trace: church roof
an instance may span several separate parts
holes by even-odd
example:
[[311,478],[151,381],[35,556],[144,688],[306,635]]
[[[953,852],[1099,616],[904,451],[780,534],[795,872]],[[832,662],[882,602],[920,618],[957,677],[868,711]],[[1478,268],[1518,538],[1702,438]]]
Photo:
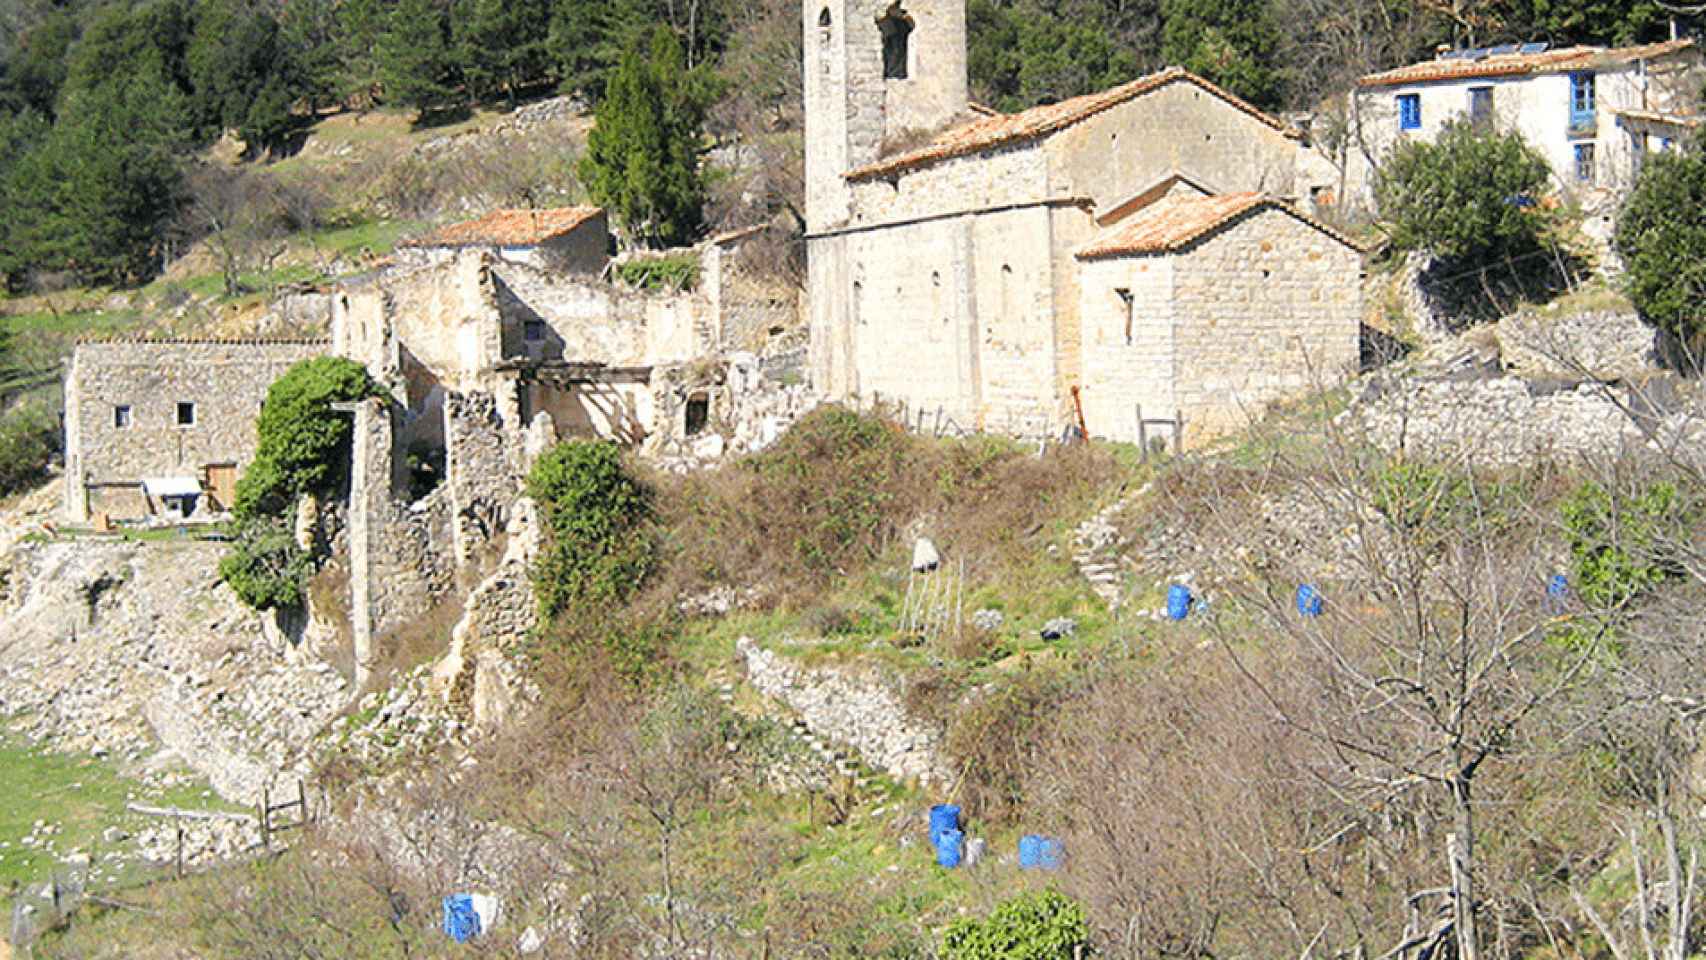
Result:
[[1439,58],[1364,76],[1358,82],[1362,87],[1388,86],[1482,78],[1520,76],[1602,68],[1667,55],[1694,47],[1693,39],[1680,39],[1637,46],[1618,48],[1579,46],[1550,50],[1529,50],[1519,47],[1513,51],[1494,53],[1489,50],[1451,52]]
[[546,209],[497,209],[477,219],[445,226],[431,233],[405,241],[403,246],[418,247],[490,246],[532,246],[568,234],[586,222],[602,214],[603,210],[597,207],[565,207]]
[[999,114],[947,130],[925,145],[844,173],[847,180],[861,180],[901,172],[1008,144],[1040,139],[1175,82],[1189,82],[1287,136],[1300,138],[1301,134],[1294,128],[1206,80],[1181,68],[1173,67],[1108,90],[1034,108],[1014,114]]
[[1078,250],[1076,256],[1081,260],[1102,259],[1131,255],[1170,253],[1180,251],[1210,233],[1259,208],[1272,207],[1283,211],[1359,252],[1363,248],[1353,240],[1276,198],[1261,191],[1203,196],[1170,195],[1156,201]]

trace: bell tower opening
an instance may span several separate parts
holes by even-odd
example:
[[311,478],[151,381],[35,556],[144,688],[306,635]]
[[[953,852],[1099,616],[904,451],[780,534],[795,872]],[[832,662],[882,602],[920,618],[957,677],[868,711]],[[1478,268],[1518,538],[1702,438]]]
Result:
[[882,39],[883,75],[885,80],[908,79],[909,39],[914,29],[914,20],[902,9],[901,0],[895,0],[877,22]]

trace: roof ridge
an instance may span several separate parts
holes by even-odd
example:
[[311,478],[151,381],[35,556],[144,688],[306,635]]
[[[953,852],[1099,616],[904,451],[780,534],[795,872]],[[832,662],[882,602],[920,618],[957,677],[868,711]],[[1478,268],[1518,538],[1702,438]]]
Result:
[[[1303,136],[1295,127],[1184,68],[1171,65],[1162,70],[1095,93],[1086,94],[1055,103],[1036,106],[1022,112],[988,117],[945,130],[926,145],[844,172],[843,178],[850,181],[863,180],[929,165],[1010,144],[1037,141],[1175,82],[1188,82],[1286,136],[1296,138]],[[957,143],[949,140],[950,136],[960,138]]]
[[84,336],[76,339],[73,345],[205,345],[228,346],[274,346],[278,345],[311,346],[331,345],[331,338],[233,338],[132,336],[124,335]]
[[[1165,196],[1134,212],[1130,217],[1111,227],[1074,252],[1075,260],[1111,259],[1124,255],[1174,253],[1184,249],[1209,234],[1258,209],[1269,208],[1278,209],[1360,253],[1366,253],[1368,248],[1347,235],[1304,212],[1285,199],[1263,191],[1248,191],[1236,193],[1186,197],[1175,195]],[[1200,219],[1170,224],[1156,222],[1184,207],[1210,208]]]

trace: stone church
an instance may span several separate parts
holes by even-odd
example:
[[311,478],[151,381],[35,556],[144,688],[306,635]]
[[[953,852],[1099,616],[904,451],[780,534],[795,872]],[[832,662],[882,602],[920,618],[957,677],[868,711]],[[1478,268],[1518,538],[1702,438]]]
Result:
[[1266,404],[1353,369],[1359,354],[1362,252],[1356,243],[1293,206],[1313,159],[1301,133],[1198,76],[1174,67],[1106,91],[1006,115],[968,103],[965,0],[804,0],[808,298],[814,382],[832,398],[893,401],[950,418],[962,427],[1026,436],[1057,434],[1081,416],[1091,436],[1135,441],[1141,420],[1182,420],[1193,443],[1246,422]]

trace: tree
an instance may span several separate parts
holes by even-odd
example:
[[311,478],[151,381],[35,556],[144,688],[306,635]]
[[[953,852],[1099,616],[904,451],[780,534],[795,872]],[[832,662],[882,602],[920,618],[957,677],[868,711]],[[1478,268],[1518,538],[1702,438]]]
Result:
[[1650,156],[1618,219],[1613,246],[1625,265],[1625,281],[1630,297],[1643,320],[1677,340],[1697,361],[1706,345],[1706,150],[1697,144],[1681,152]]
[[216,136],[226,130],[238,130],[252,150],[277,144],[289,127],[289,109],[298,89],[295,66],[281,40],[278,22],[247,0],[206,0],[196,10],[194,29],[186,53],[186,64],[194,96],[195,116],[204,136]]
[[607,442],[570,441],[556,445],[538,460],[527,479],[526,493],[539,504],[545,526],[550,532],[550,543],[538,560],[533,576],[542,611],[548,618],[584,605],[603,606],[623,602],[642,582],[652,563],[651,543],[644,526],[650,512],[650,494],[626,473],[617,446]]
[[1400,249],[1420,249],[1446,260],[1487,265],[1531,253],[1540,248],[1544,223],[1533,206],[1547,185],[1550,171],[1544,158],[1526,145],[1518,133],[1489,131],[1466,122],[1449,122],[1434,143],[1408,139],[1396,148],[1376,172],[1375,193],[1381,216],[1388,222],[1393,241]]
[[547,44],[552,11],[548,0],[459,0],[452,21],[458,59],[472,98],[485,100],[502,88],[510,106],[514,108],[519,86],[542,76],[548,63]]
[[652,247],[688,243],[701,232],[706,191],[700,163],[706,106],[713,98],[710,78],[704,73],[687,70],[680,45],[669,30],[660,27],[628,48],[597,111],[596,123],[580,166],[580,176],[595,201],[611,209],[630,232]]
[[242,602],[256,610],[300,608],[304,599],[306,580],[312,568],[312,559],[296,542],[288,525],[279,518],[260,518],[244,522],[240,527],[232,548],[220,561],[218,568],[221,579],[230,586]]
[[343,357],[324,356],[298,362],[270,386],[257,422],[257,455],[238,483],[233,511],[240,520],[281,516],[301,495],[330,491],[341,478],[353,427],[350,417],[332,409],[333,403],[361,400],[377,395],[378,389],[363,366]]
[[1134,78],[1140,71],[1139,56],[1119,43],[1105,22],[1109,18],[1094,6],[1079,15],[1077,11],[1057,10],[1042,0],[1022,0],[1010,6],[991,0],[975,0],[968,6],[968,69],[979,96],[1002,110],[1016,110],[1098,91]]
[[560,74],[562,90],[580,95],[595,103],[602,99],[611,75],[621,61],[623,50],[651,23],[637,6],[638,0],[559,0],[553,11],[547,37],[547,50]]
[[443,9],[431,0],[400,0],[384,20],[384,28],[377,36],[374,53],[385,98],[388,102],[414,107],[424,113],[448,104],[456,94],[455,60],[448,39],[448,23]]
[[1282,99],[1282,85],[1270,57],[1279,45],[1280,33],[1271,17],[1267,0],[1163,0],[1162,12],[1164,20],[1162,56],[1168,63],[1181,65],[1261,107],[1276,107]]

